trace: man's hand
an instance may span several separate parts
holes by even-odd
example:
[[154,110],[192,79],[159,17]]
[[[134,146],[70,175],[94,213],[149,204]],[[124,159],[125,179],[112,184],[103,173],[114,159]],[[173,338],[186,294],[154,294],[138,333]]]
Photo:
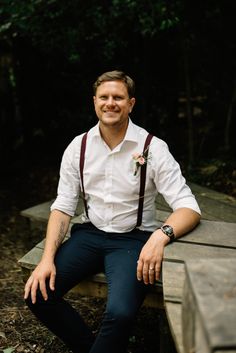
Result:
[[153,284],[156,279],[157,281],[160,277],[161,268],[165,246],[169,241],[168,237],[159,229],[152,234],[146,243],[143,247],[140,254],[137,267],[137,278],[139,281],[143,280],[145,284]]
[[[164,247],[168,244],[170,240],[168,236],[163,233],[161,229],[157,229],[150,237],[142,249],[139,257],[137,269],[137,277],[139,281],[143,280],[145,284],[153,284],[156,279],[157,281],[160,277],[161,268],[164,251]],[[200,214],[193,210],[189,208],[184,207],[175,210],[166,220],[164,224],[168,224],[172,226],[174,230],[175,238],[177,238],[187,233],[195,227],[200,221]]]
[[36,303],[36,297],[37,289],[39,288],[41,292],[44,299],[47,300],[48,296],[46,288],[46,280],[49,279],[49,288],[54,291],[56,274],[56,269],[54,264],[54,260],[57,250],[61,244],[66,234],[68,229],[71,216],[61,211],[57,210],[53,210],[50,214],[48,224],[44,252],[41,261],[32,273],[27,282],[25,286],[24,299],[28,298],[29,294],[31,295],[32,303]]
[[41,261],[32,273],[26,283],[24,293],[24,299],[27,299],[30,293],[32,302],[34,305],[36,302],[36,293],[38,288],[39,288],[41,292],[44,299],[44,300],[48,300],[48,296],[46,288],[46,279],[50,278],[49,279],[49,286],[51,290],[54,290],[55,288],[56,269],[54,263],[50,261],[41,260]]

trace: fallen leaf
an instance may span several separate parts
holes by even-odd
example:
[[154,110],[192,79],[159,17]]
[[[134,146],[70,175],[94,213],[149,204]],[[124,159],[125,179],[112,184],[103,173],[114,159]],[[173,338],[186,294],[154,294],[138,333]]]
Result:
[[14,348],[12,347],[10,347],[5,349],[4,348],[3,353],[10,353],[14,352]]
[[4,338],[5,340],[6,338],[6,336],[4,332],[0,331],[0,337]]

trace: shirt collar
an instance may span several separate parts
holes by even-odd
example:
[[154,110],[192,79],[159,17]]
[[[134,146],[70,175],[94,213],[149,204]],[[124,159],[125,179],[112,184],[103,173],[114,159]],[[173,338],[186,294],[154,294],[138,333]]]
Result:
[[[131,119],[129,117],[129,121],[127,130],[123,141],[129,141],[138,143],[138,135],[137,131],[135,127],[137,125],[133,124],[133,123]],[[100,132],[99,125],[99,121],[94,127],[90,129],[90,135],[93,139],[93,137],[98,137],[102,138]]]
[[139,140],[138,139],[138,135],[136,127],[135,123],[134,125],[132,121],[129,117],[129,122],[125,137],[124,136],[124,141],[126,141],[137,142],[137,144]]

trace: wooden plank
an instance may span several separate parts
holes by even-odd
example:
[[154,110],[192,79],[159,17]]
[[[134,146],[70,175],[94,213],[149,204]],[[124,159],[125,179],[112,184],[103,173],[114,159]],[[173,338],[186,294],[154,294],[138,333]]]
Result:
[[[191,182],[187,181],[187,183],[191,189],[197,200],[201,209],[202,213],[202,218],[205,219],[214,221],[236,222],[236,211],[235,213],[236,205],[236,199],[226,194],[218,192],[214,190],[196,184]],[[167,203],[165,201],[162,195],[158,195],[156,201],[156,207],[165,211],[170,212],[171,210]]]
[[[28,218],[32,220],[42,221],[43,222],[47,222],[50,212],[50,208],[54,200],[49,200],[49,201],[33,206],[24,210],[22,210],[20,214],[24,217]],[[83,203],[81,198],[80,198],[78,203],[75,215],[75,217],[82,214],[83,210]]]
[[184,263],[181,263],[164,261],[162,266],[163,288],[164,300],[179,303],[183,302],[182,301],[183,288],[185,279],[185,267]]
[[28,252],[20,259],[18,261],[19,265],[24,268],[31,270],[35,268],[40,260],[43,252],[41,248],[35,247]]
[[186,280],[184,288],[182,313],[183,321],[183,331],[186,332],[184,339],[184,346],[187,352],[194,344],[196,351],[211,353],[218,349],[219,350],[236,349],[236,259],[234,254],[234,258],[199,260],[198,262],[192,261],[186,262]]
[[208,198],[209,199],[215,200],[224,204],[234,206],[232,207],[236,208],[236,199],[233,197],[227,194],[222,193],[214,190],[207,187],[202,186],[192,182],[187,182],[192,191],[194,195],[197,195]]
[[50,207],[53,201],[51,200],[40,204],[26,209],[21,211],[21,215],[32,220],[32,219],[43,222],[47,222],[50,211]]
[[107,287],[106,283],[95,282],[91,280],[87,280],[80,283],[73,288],[72,291],[77,293],[83,296],[88,296],[100,298],[106,298],[107,296]]
[[202,216],[204,219],[213,220],[219,220],[227,222],[236,222],[236,220],[235,205],[227,205],[221,202],[204,197],[200,196],[196,196],[196,198],[200,206],[202,212]]
[[228,350],[223,350],[219,349],[221,350],[217,350],[213,353],[236,353],[236,349],[231,349],[233,350],[229,349],[231,350],[226,349]]
[[155,201],[156,207],[157,209],[162,210],[169,213],[172,211],[170,207],[166,202],[162,195],[161,194],[157,194],[159,195],[157,196]]
[[215,221],[202,220],[199,225],[185,236],[178,239],[178,241],[183,242],[187,242],[206,245],[232,248],[236,248],[236,223],[231,223]]
[[177,241],[165,247],[164,258],[166,261],[183,262],[190,260],[195,260],[197,263],[201,258],[205,259],[220,258],[234,258],[236,254],[235,249],[222,248],[213,246],[206,246],[181,242]]
[[165,306],[167,318],[169,323],[171,333],[175,343],[176,347],[178,353],[184,353],[183,341],[182,328],[182,321],[181,304],[177,303],[169,302],[165,302]]
[[[214,352],[210,349],[207,335],[206,336],[204,332],[204,328],[202,325],[201,319],[199,313],[195,309],[194,315],[195,319],[193,325],[193,331],[191,335],[194,337],[192,337],[193,341],[191,343],[190,347],[187,351],[201,352],[204,353],[212,353]],[[184,347],[186,350],[186,346],[187,338],[189,335],[190,331],[190,327],[188,325],[188,329],[187,331],[183,336],[183,341]],[[184,333],[186,329],[184,325],[184,320],[183,305],[182,307],[182,329]]]
[[191,182],[188,182],[188,186],[189,185],[199,204],[202,211],[202,218],[210,220],[219,220],[227,222],[236,222],[236,211],[235,213],[236,205],[236,198],[223,193],[218,192],[209,188],[201,186]]
[[167,219],[171,212],[167,211],[164,211],[160,209],[157,209],[156,212],[156,221],[157,219],[160,223],[160,227],[161,226],[163,222]]

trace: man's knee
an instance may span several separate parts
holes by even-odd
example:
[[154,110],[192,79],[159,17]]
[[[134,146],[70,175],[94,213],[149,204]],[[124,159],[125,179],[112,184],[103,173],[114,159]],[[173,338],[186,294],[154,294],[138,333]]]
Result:
[[36,295],[36,302],[34,303],[33,304],[32,299],[30,293],[27,299],[25,299],[25,301],[26,305],[32,310],[30,311],[34,311],[37,310],[40,306],[41,308],[45,305],[50,304],[48,303],[53,303],[56,299],[55,293],[48,288],[47,289],[48,299],[46,300],[44,299],[40,290],[40,289],[37,290]]
[[127,322],[127,324],[133,321],[134,318],[136,313],[132,310],[130,310],[130,308],[122,306],[123,305],[117,305],[114,307],[108,307],[105,313],[105,319],[108,320],[112,321],[117,324],[120,325],[125,325]]
[[40,305],[41,306],[45,302],[44,298],[43,298],[41,293],[40,290],[37,290],[36,297],[36,302],[34,303],[33,304],[31,296],[30,294],[26,300],[25,298],[25,302],[26,304],[32,311]]

